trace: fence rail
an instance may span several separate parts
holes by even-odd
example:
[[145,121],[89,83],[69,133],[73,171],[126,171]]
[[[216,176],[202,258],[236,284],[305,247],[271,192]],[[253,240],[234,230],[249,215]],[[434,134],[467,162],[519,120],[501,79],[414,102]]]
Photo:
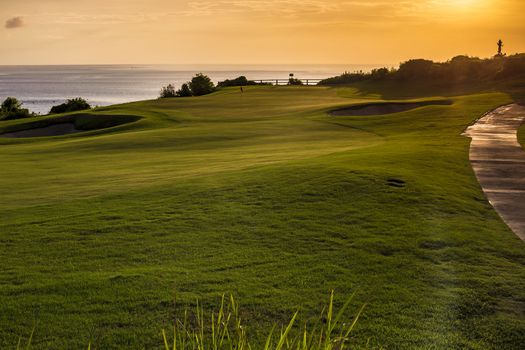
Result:
[[[288,85],[289,83],[289,79],[251,79],[251,81],[253,81],[257,83],[266,83],[274,85]],[[307,78],[309,79],[297,79],[300,80],[303,84],[304,85],[318,85],[316,84],[323,80],[324,79],[313,79]]]

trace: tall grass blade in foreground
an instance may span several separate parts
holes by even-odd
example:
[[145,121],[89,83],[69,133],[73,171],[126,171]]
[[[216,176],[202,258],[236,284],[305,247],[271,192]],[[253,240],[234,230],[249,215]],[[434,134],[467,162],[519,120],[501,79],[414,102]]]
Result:
[[[189,318],[187,309],[182,319],[177,319],[174,325],[172,337],[172,345],[164,329],[162,333],[165,350],[247,350],[256,349],[251,344],[245,327],[239,314],[239,305],[233,296],[227,298],[223,295],[219,310],[213,312],[207,317],[201,304],[197,303],[193,316]],[[322,310],[320,316],[313,325],[305,323],[303,328],[295,325],[300,312],[295,312],[288,324],[280,330],[278,336],[274,336],[276,325],[273,326],[266,340],[263,350],[341,350],[349,348],[351,340],[350,336],[366,305],[361,307],[349,323],[343,322],[345,314],[354,298],[354,292],[334,316],[334,294],[332,290],[327,307]],[[192,324],[189,320],[190,318],[195,320]]]
[[22,348],[21,345],[22,340],[20,337],[16,348],[18,350],[26,349],[24,350],[29,350],[31,347],[31,345],[35,331],[36,327],[36,325],[35,325],[32,330],[26,345],[25,348]]

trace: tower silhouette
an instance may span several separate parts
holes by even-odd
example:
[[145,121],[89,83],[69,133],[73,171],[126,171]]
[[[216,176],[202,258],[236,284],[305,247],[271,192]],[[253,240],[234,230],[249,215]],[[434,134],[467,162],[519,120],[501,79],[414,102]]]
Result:
[[500,39],[497,43],[498,47],[498,51],[497,56],[503,56],[502,49],[503,45],[503,41]]

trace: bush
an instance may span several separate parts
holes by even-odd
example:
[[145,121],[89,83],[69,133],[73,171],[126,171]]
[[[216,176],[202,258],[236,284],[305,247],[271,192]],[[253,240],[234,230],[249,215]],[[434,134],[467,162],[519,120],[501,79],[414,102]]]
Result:
[[3,102],[0,108],[0,111],[4,113],[10,113],[10,112],[18,110],[22,108],[22,103],[15,98],[13,97],[7,97]]
[[184,83],[179,90],[176,91],[176,96],[179,97],[189,97],[193,95],[188,83]]
[[291,77],[289,79],[288,85],[303,85],[303,82],[299,79]]
[[89,109],[91,109],[91,107],[89,103],[84,99],[80,97],[72,99],[68,99],[65,103],[58,105],[52,107],[49,113],[50,114],[57,114],[77,111]]
[[389,74],[391,73],[389,69],[385,68],[380,68],[378,69],[373,69],[370,74],[370,78],[374,80],[383,80],[388,77]]
[[498,74],[498,78],[502,78],[514,76],[520,76],[525,75],[525,54],[517,54],[519,55],[510,56],[505,59],[504,60],[503,66],[501,70]]
[[34,116],[36,114],[30,113],[28,109],[22,108],[22,103],[14,97],[9,97],[5,99],[0,107],[0,120],[9,120],[26,118]]
[[209,77],[201,73],[200,73],[193,77],[191,81],[183,84],[179,90],[175,91],[174,85],[170,84],[162,88],[160,92],[160,98],[182,97],[199,96],[208,94],[213,92],[216,90],[213,83]]
[[159,98],[170,98],[178,96],[173,85],[172,84],[168,84],[167,86],[161,88]]
[[342,75],[325,79],[319,82],[318,85],[328,85],[349,84],[354,83],[366,80],[369,78],[365,73],[361,72],[356,72],[352,73],[346,72],[342,74]]
[[245,76],[240,76],[234,79],[228,79],[224,81],[218,83],[218,87],[226,87],[243,86],[254,85],[258,85],[256,82],[248,80]]
[[213,83],[209,77],[201,73],[192,78],[190,84],[189,82],[189,87],[193,96],[200,96],[204,95],[209,94],[215,91],[215,87]]
[[431,60],[419,59],[414,59],[408,61],[401,64],[396,74],[396,78],[403,80],[407,80],[426,79],[432,77],[435,63]]

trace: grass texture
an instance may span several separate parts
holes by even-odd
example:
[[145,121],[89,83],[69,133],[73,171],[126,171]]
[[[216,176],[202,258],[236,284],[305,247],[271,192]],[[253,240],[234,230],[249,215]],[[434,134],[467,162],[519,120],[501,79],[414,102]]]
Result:
[[[327,112],[351,105],[387,100],[420,101],[443,98],[447,94],[400,87],[358,86],[334,89],[317,87],[247,87],[243,93],[233,87],[204,97],[145,101],[96,109],[92,115],[105,117],[129,115],[141,118],[135,122],[68,136],[25,139],[0,139],[1,178],[0,269],[0,348],[13,346],[37,324],[32,343],[32,349],[60,349],[83,348],[91,341],[93,349],[159,349],[160,329],[171,329],[182,306],[201,309],[206,315],[220,307],[220,295],[232,294],[243,303],[238,311],[254,349],[263,348],[274,324],[288,324],[290,315],[299,310],[293,325],[294,332],[318,318],[317,312],[330,289],[345,298],[358,290],[354,305],[369,304],[353,331],[353,348],[424,349],[519,349],[525,342],[525,252],[522,242],[507,228],[484,197],[468,160],[469,140],[460,133],[484,112],[514,100],[507,92],[455,93],[451,105],[430,105],[403,112],[378,116],[330,116]],[[16,128],[17,120],[0,124],[0,129]],[[345,303],[334,301],[334,309]]]

